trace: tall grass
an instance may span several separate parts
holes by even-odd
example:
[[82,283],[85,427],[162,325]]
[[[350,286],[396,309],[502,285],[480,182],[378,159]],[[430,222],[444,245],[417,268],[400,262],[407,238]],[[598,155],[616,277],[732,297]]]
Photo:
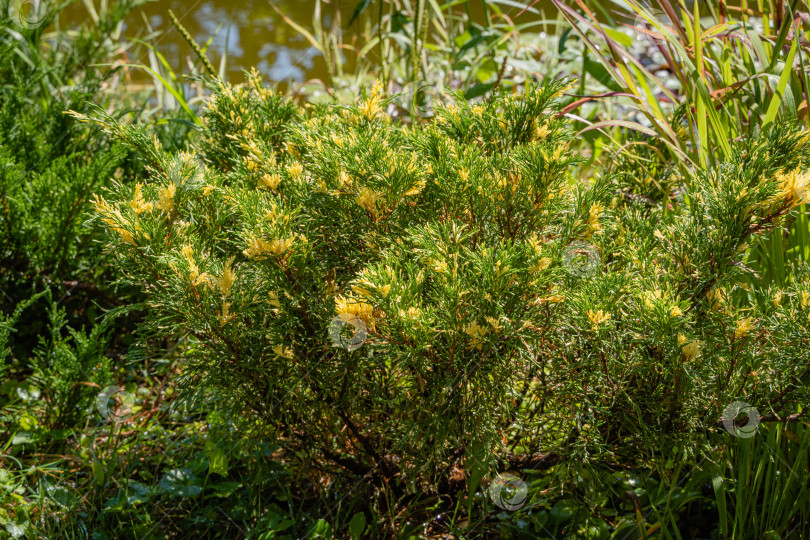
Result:
[[[430,0],[362,0],[357,2],[348,21],[340,18],[338,11],[331,13],[332,24],[326,27],[322,22],[326,4],[315,0],[311,28],[304,28],[274,6],[278,15],[322,54],[329,70],[329,92],[335,92],[347,87],[350,92],[356,92],[358,85],[376,79],[403,91],[405,99],[396,101],[408,115],[430,115],[430,102],[447,89],[461,91],[466,98],[479,97],[496,88],[513,84],[512,78],[519,71],[525,76],[559,73],[563,64],[558,61],[565,51],[565,38],[560,39],[565,22],[561,16],[546,19],[538,9],[510,0],[491,2],[462,2]],[[559,46],[558,54],[538,55],[538,51]],[[330,6],[337,10],[337,3]]]
[[807,423],[790,424],[762,424],[753,438],[730,438],[724,460],[718,466],[713,482],[719,518],[718,531],[721,538],[737,539],[748,538],[803,538],[810,533],[810,455],[810,429]]
[[[808,0],[782,3],[773,0],[743,1],[740,7],[729,6],[726,2],[687,2],[683,0],[656,0],[653,4],[630,0],[625,2],[587,3],[583,0],[552,0],[621,92],[621,99],[640,114],[643,123],[609,119],[590,126],[610,132],[628,128],[658,140],[686,176],[696,169],[715,165],[729,158],[731,141],[749,138],[770,127],[780,118],[810,125],[807,115],[810,45],[805,38],[802,14],[808,11]],[[753,248],[745,261],[758,277],[781,287],[788,283],[791,264],[810,255],[810,239],[804,208],[789,237],[777,230]],[[628,27],[645,38],[662,63],[643,62],[632,38],[622,31]],[[676,106],[683,106],[686,125],[674,123],[672,113]],[[585,74],[596,75],[590,68]]]

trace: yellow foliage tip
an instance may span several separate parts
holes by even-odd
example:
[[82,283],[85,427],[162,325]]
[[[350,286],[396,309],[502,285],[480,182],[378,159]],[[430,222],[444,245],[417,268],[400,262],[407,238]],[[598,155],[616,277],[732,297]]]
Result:
[[135,192],[132,201],[130,201],[130,205],[133,210],[136,214],[142,214],[140,213],[151,211],[153,207],[153,203],[146,203],[143,198],[142,191],[142,184],[138,183],[135,188]]
[[597,327],[606,322],[610,320],[613,316],[609,313],[606,313],[601,310],[588,310],[586,314],[588,318],[594,327]]
[[367,120],[372,120],[382,113],[382,101],[383,87],[379,80],[377,80],[372,89],[371,93],[359,108],[359,112],[361,117]]
[[277,174],[264,174],[259,181],[259,187],[265,187],[275,191],[278,187],[282,181],[281,176]]
[[753,330],[756,328],[753,318],[750,317],[739,320],[734,335],[736,340],[746,336]]
[[[349,316],[355,316],[359,318],[371,328],[373,328],[375,323],[374,310],[373,306],[368,302],[361,300],[355,300],[339,295],[335,297],[336,309],[336,313],[340,316],[344,317]],[[347,318],[346,320],[351,320]]]
[[174,183],[170,183],[169,185],[164,188],[160,190],[157,205],[160,209],[169,214],[174,208],[174,200],[176,192],[176,187]]
[[470,344],[468,348],[474,348],[478,350],[481,350],[484,338],[489,331],[487,327],[479,325],[477,321],[474,321],[466,325],[463,330],[470,338]]
[[236,273],[232,266],[235,257],[231,256],[226,263],[221,276],[217,283],[222,293],[225,297],[229,296],[233,285],[237,279]]
[[792,206],[803,204],[810,202],[807,191],[810,183],[810,171],[801,172],[798,168],[790,172],[786,173],[781,172],[777,176],[777,181],[779,182],[781,190],[780,196]]
[[294,239],[293,237],[278,240],[268,241],[255,237],[251,237],[248,241],[248,248],[243,251],[246,256],[252,259],[260,259],[270,255],[279,256],[287,252],[292,246]]

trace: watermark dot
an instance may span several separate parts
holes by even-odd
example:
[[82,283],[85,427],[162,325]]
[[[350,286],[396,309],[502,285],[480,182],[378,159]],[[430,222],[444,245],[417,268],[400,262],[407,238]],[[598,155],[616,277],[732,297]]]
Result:
[[34,29],[42,25],[45,21],[47,13],[46,4],[45,0],[11,0],[9,4],[8,13],[12,21],[19,27],[25,29]]
[[99,412],[104,419],[113,421],[117,423],[123,422],[132,416],[135,402],[135,395],[121,387],[117,386],[108,386],[101,391],[96,400],[96,405]]
[[[723,413],[722,419],[724,427],[732,436],[743,438],[750,438],[755,435],[760,423],[760,415],[757,409],[745,402],[739,401],[735,401],[726,408]],[[748,416],[748,420],[746,424],[742,426],[737,426],[735,420],[742,412]]]
[[427,90],[429,87],[425,86],[417,88],[413,85],[406,94],[408,110],[410,110],[412,115],[413,116],[421,118],[432,118],[434,115],[432,104],[432,100]]
[[[331,322],[329,329],[329,335],[333,342],[333,346],[351,351],[358,349],[363,346],[367,337],[367,326],[358,316],[344,314],[336,316]],[[346,326],[350,326],[354,329],[350,337],[347,333],[351,330]]]
[[504,474],[495,478],[490,485],[489,490],[490,497],[496,506],[505,510],[512,511],[518,510],[524,506],[527,500],[528,490],[526,484],[517,476],[510,474]]
[[412,122],[418,123],[421,119],[429,119],[434,117],[433,99],[430,93],[431,85],[416,86],[412,83],[404,86],[389,104],[388,114],[396,118],[403,114]]
[[589,277],[595,274],[601,264],[601,257],[597,249],[593,246],[584,242],[576,241],[568,245],[563,252],[562,258],[563,264],[567,271],[573,275],[584,278]]

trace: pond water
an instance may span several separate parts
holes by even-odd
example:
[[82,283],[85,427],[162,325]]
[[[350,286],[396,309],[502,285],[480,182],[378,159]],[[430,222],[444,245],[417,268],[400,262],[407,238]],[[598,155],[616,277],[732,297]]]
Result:
[[[186,64],[188,56],[192,54],[180,35],[172,27],[168,14],[171,9],[182,24],[201,45],[210,40],[209,57],[217,69],[224,58],[226,75],[231,80],[242,80],[242,70],[255,66],[262,72],[266,79],[277,82],[288,81],[301,82],[314,78],[326,80],[328,74],[323,57],[304,37],[290,26],[273,8],[269,0],[195,0],[161,0],[138,7],[126,20],[124,34],[128,37],[144,37],[155,35],[154,43],[175,69]],[[359,0],[331,0],[330,4],[321,1],[321,21],[328,29],[336,12],[340,13],[345,41],[350,41],[356,33],[357,25],[366,23],[361,19],[350,27],[346,27]],[[275,0],[274,5],[288,18],[311,32],[316,5],[313,0]],[[542,0],[532,7],[540,13],[525,12],[515,19],[516,24],[556,16],[550,0]],[[78,22],[87,18],[87,10],[82,2],[75,2],[66,12],[67,22]],[[460,10],[469,9],[473,20],[484,21],[482,2],[470,2],[454,7]],[[511,5],[501,5],[503,12],[515,18],[524,2],[511,1]],[[376,18],[379,2],[370,2],[366,15]],[[148,63],[148,58],[129,58],[134,62]],[[364,44],[354,42],[358,48]]]

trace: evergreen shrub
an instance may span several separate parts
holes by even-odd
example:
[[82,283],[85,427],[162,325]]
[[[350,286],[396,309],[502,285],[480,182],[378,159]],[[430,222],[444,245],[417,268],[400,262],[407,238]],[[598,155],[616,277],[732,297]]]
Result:
[[[99,229],[88,225],[91,196],[107,185],[113,176],[123,183],[144,173],[136,153],[65,114],[68,109],[86,110],[90,101],[114,111],[127,100],[117,90],[121,68],[109,66],[125,48],[119,37],[124,18],[138,2],[130,0],[105,3],[93,19],[64,31],[53,29],[66,3],[0,1],[0,214],[0,375],[4,379],[0,392],[0,407],[3,411],[2,431],[10,441],[19,428],[33,441],[38,436],[50,442],[66,438],[67,430],[80,424],[100,388],[112,381],[109,354],[110,344],[120,345],[122,332],[110,333],[110,323],[95,325],[103,310],[123,305],[127,293],[116,288],[102,254]],[[21,388],[36,387],[35,398],[20,403]],[[39,424],[34,435],[33,421],[17,422],[18,418],[37,417]],[[30,24],[35,14],[43,18]],[[14,452],[22,448],[14,442]]]
[[183,338],[184,362],[179,384],[189,398],[210,396],[246,438],[269,438],[308,470],[366,478],[404,493],[431,490],[468,477],[474,485],[491,469],[563,462],[572,465],[627,463],[707,448],[728,404],[740,398],[775,418],[807,399],[810,278],[807,268],[796,268],[789,289],[748,286],[748,267],[740,261],[754,238],[780,225],[807,197],[810,134],[782,125],[738,145],[727,164],[686,174],[673,170],[668,179],[684,196],[665,204],[633,195],[628,177],[646,175],[634,162],[586,182],[572,175],[581,158],[569,149],[573,135],[555,100],[570,87],[563,80],[526,88],[524,92],[437,107],[434,119],[412,124],[392,121],[379,84],[354,103],[298,106],[263,86],[255,72],[243,86],[213,82],[201,135],[191,153],[167,153],[144,128],[119,123],[99,110],[88,118],[144,154],[151,174],[139,184],[117,184],[94,200],[116,266],[145,290],[150,307],[141,337]]

